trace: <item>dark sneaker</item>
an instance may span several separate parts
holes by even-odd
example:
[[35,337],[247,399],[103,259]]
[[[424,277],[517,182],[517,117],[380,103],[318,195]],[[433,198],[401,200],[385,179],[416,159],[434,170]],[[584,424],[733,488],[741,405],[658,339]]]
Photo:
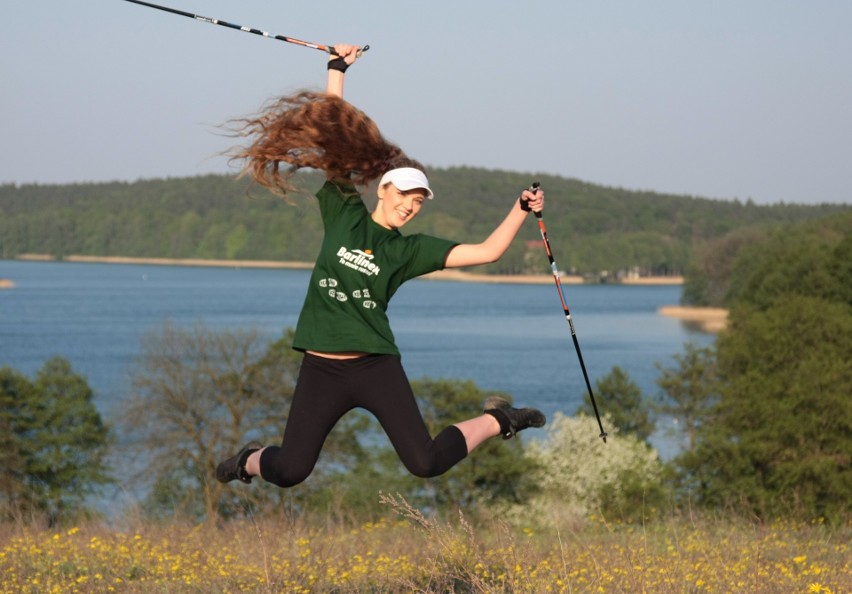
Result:
[[543,427],[547,421],[545,415],[537,409],[531,408],[515,408],[506,400],[500,397],[493,396],[486,399],[484,406],[484,413],[494,416],[499,422],[503,439],[510,439],[519,431],[531,427]]
[[247,473],[245,469],[245,465],[249,456],[256,451],[265,447],[258,442],[252,441],[244,446],[237,454],[226,460],[218,464],[216,471],[216,477],[219,482],[226,483],[235,480],[239,480],[245,483],[251,483],[252,476]]

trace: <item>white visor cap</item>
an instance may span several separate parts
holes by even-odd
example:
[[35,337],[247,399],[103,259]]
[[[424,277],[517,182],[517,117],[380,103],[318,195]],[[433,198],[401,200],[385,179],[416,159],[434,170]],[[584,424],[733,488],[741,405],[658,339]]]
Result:
[[433,199],[433,193],[429,187],[429,183],[425,174],[417,168],[404,167],[390,170],[383,175],[378,186],[383,186],[388,183],[393,183],[394,186],[401,191],[406,191],[418,188],[424,189],[429,199]]

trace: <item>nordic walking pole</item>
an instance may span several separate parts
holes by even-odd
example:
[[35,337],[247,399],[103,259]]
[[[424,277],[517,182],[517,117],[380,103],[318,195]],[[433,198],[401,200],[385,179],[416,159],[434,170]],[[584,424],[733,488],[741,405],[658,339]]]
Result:
[[[294,38],[281,35],[275,35],[268,32],[215,19],[139,0],[126,0],[126,1],[194,19],[199,21],[222,26],[290,43],[326,52],[332,55],[338,55],[332,46],[307,42]],[[359,57],[370,48],[368,44],[358,49],[357,53]]]
[[[568,322],[576,352],[578,356],[585,382],[600,430],[600,438],[606,443],[607,434],[603,428],[593,392],[580,348],[574,325],[564,294],[557,266],[553,256],[545,225],[542,216],[542,212],[534,212],[547,255],[550,263],[555,283],[567,322]],[[535,182],[529,189],[534,194],[540,186],[539,182]],[[521,205],[523,209],[529,211],[530,209],[526,201],[522,201]]]

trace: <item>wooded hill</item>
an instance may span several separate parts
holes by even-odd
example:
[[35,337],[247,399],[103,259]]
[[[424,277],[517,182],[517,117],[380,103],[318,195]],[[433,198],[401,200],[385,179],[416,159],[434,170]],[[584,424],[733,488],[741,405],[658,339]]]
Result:
[[[291,196],[289,203],[228,174],[196,177],[66,185],[0,185],[0,257],[8,259],[27,253],[49,254],[60,258],[71,255],[295,261],[313,261],[321,238],[321,221],[311,194],[323,183],[318,175],[303,175],[298,182],[307,192]],[[765,230],[782,224],[829,216],[851,209],[849,205],[753,204],[606,187],[555,176],[462,167],[430,170],[430,179],[437,198],[429,202],[404,232],[422,232],[469,242],[483,240],[503,217],[522,189],[539,180],[547,195],[545,219],[556,259],[564,271],[597,277],[603,270],[618,274],[632,269],[646,275],[682,275],[695,249],[734,230],[753,227]],[[547,272],[549,267],[540,245],[526,243],[540,238],[538,228],[531,219],[505,258],[484,271],[495,273]],[[372,188],[365,202],[373,208]]]

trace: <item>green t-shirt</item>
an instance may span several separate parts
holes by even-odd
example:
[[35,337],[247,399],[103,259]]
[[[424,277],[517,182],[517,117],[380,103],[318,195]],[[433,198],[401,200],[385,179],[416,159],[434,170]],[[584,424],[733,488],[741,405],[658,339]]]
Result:
[[404,236],[398,231],[385,228],[373,221],[356,188],[328,181],[317,194],[324,227],[324,238],[311,278],[304,304],[300,314],[293,343],[295,349],[328,352],[360,351],[379,354],[399,354],[387,316],[388,302],[402,283],[415,277],[443,268],[448,252],[458,243],[422,234]]

